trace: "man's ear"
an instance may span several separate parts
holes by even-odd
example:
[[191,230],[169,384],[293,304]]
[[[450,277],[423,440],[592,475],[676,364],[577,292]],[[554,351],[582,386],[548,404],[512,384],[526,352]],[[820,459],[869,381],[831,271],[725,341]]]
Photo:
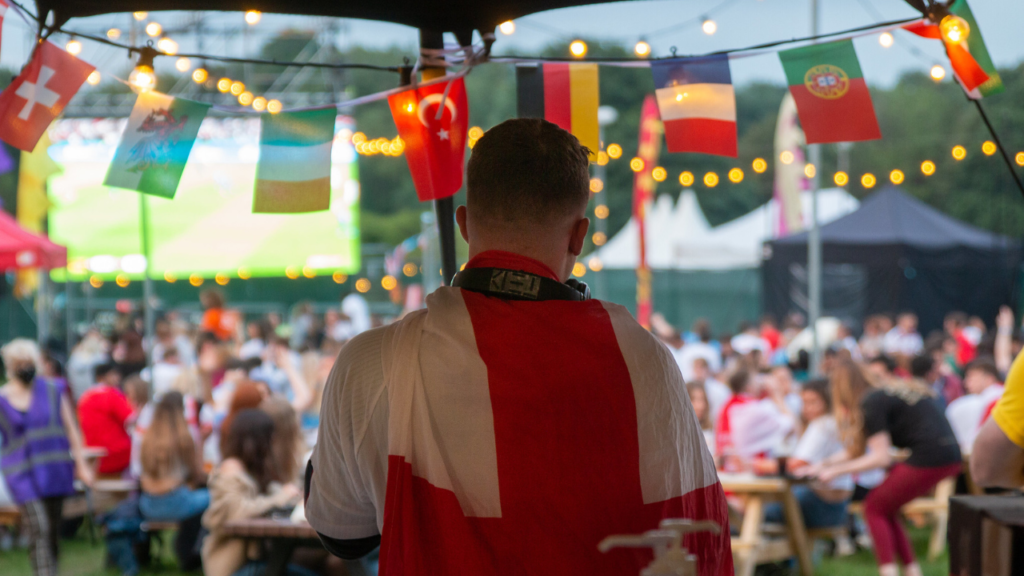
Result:
[[468,215],[466,206],[462,205],[456,209],[456,220],[460,230],[460,232],[464,240],[468,243],[469,239],[467,223],[467,215]]
[[573,227],[569,245],[569,251],[575,256],[579,256],[581,253],[586,240],[590,222],[588,218],[582,218],[575,223]]

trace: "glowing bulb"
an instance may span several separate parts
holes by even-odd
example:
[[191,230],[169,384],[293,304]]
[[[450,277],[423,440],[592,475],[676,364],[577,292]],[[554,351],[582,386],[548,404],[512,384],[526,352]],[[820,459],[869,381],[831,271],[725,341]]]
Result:
[[261,112],[266,109],[267,105],[267,101],[264,97],[260,96],[253,99],[252,104],[253,109],[259,112]]
[[280,101],[275,99],[267,101],[267,111],[272,114],[278,114],[282,109],[282,105]]
[[191,274],[189,277],[189,283],[193,286],[197,287],[202,285],[204,281],[202,277],[197,274]]
[[215,282],[219,285],[223,286],[229,284],[229,278],[226,274],[222,273],[217,273],[215,276]]
[[145,20],[148,16],[148,12],[142,11],[138,11],[133,13],[133,16],[136,21],[141,21]]
[[297,279],[300,274],[299,270],[294,266],[288,266],[285,270],[285,276],[290,279]]
[[650,55],[651,51],[651,46],[645,40],[640,40],[635,44],[634,49],[635,54],[640,57],[646,57]]
[[130,280],[127,275],[121,273],[116,276],[115,281],[118,286],[123,288],[128,286],[130,284]]
[[164,274],[164,280],[169,283],[173,283],[177,281],[177,276],[173,273],[167,270]]
[[639,172],[643,170],[645,165],[644,160],[638,157],[634,157],[630,162],[630,168],[635,172]]
[[602,232],[597,232],[592,235],[592,241],[595,246],[600,246],[604,245],[607,241],[607,235]]
[[476,140],[482,137],[484,133],[483,129],[478,126],[473,126],[468,130],[468,134],[469,138]]
[[1015,156],[1015,160],[1018,165],[1023,166],[1024,166],[1024,152],[1018,152]]
[[705,185],[710,188],[716,187],[719,182],[719,178],[717,174],[713,172],[709,172],[705,174],[703,181]]
[[794,162],[795,158],[794,154],[790,150],[786,150],[781,152],[779,157],[781,162],[786,165],[792,164]]
[[589,188],[592,193],[599,193],[603,190],[604,186],[603,181],[599,178],[594,177],[590,181]]
[[121,35],[121,31],[117,28],[111,28],[106,32],[106,36],[111,40],[115,40],[119,39]]
[[570,44],[569,49],[571,54],[576,57],[579,58],[583,57],[587,51],[587,45],[584,41],[580,40],[575,40]]
[[185,57],[177,58],[175,65],[176,69],[180,72],[186,72],[191,69],[191,63],[190,59]]
[[836,185],[841,187],[846,186],[849,181],[848,173],[841,171],[837,171],[834,176],[834,181]]
[[713,35],[717,30],[717,25],[714,20],[709,19],[705,19],[702,24],[702,31],[707,35]]
[[362,132],[357,131],[351,135],[351,140],[353,144],[357,144],[365,142],[367,139],[366,135]]
[[141,93],[150,91],[155,88],[157,79],[153,68],[147,65],[137,65],[129,75],[129,83],[136,91]]
[[921,171],[925,176],[929,176],[934,174],[936,170],[936,166],[935,163],[929,160],[927,160],[921,163]]
[[199,68],[193,71],[192,76],[193,81],[200,84],[205,82],[208,78],[208,72],[203,68]]
[[415,276],[418,270],[416,264],[409,262],[404,265],[402,269],[403,274],[407,277],[411,277]]
[[597,164],[600,166],[604,166],[608,164],[609,160],[609,157],[606,151],[599,151],[598,154]]
[[245,13],[244,18],[246,23],[250,25],[255,25],[259,23],[262,17],[262,13],[257,10],[250,10]]
[[304,266],[302,269],[302,274],[307,278],[315,278],[317,274],[316,270],[309,266]]
[[100,288],[104,284],[103,279],[96,275],[92,275],[89,280],[90,284],[93,288]]
[[742,170],[738,168],[732,168],[728,173],[728,177],[731,182],[736,183],[740,183],[744,178],[744,174]]
[[512,35],[515,31],[516,27],[514,22],[511,20],[503,22],[499,25],[499,29],[503,35]]
[[655,181],[659,182],[663,182],[667,177],[667,171],[662,167],[655,167],[652,171],[652,176]]
[[361,278],[355,283],[356,290],[361,293],[365,293],[369,291],[372,286],[369,280],[365,278]]
[[347,275],[338,271],[337,271],[332,274],[332,279],[335,283],[340,284],[344,284],[347,280]]
[[940,65],[936,64],[931,68],[930,73],[931,78],[937,82],[942,80],[946,75],[946,71],[944,67]]
[[679,177],[679,181],[681,185],[687,187],[692,185],[695,180],[694,176],[691,172],[687,171],[682,171]]
[[240,105],[245,106],[251,105],[254,99],[254,95],[248,91],[246,91],[238,95],[238,101]]
[[99,71],[95,70],[90,73],[91,74],[87,77],[87,81],[89,84],[94,86],[100,83],[101,79],[101,75]]
[[612,143],[607,148],[607,152],[608,156],[612,159],[617,159],[621,157],[622,153],[622,149],[620,145]]
[[232,95],[237,96],[245,91],[245,84],[239,81],[236,81],[231,83],[229,90]]
[[221,93],[226,93],[231,89],[232,81],[228,78],[220,78],[217,83],[217,88]]
[[382,287],[386,290],[392,290],[396,288],[398,284],[397,279],[393,276],[387,275],[382,278],[381,283]]
[[963,146],[958,145],[953,147],[952,152],[951,152],[954,159],[958,161],[962,160],[966,157],[967,151]]
[[970,33],[970,25],[962,18],[953,14],[949,14],[940,21],[939,27],[944,39],[948,42],[953,43],[960,43],[966,41]]
[[586,267],[582,262],[578,262],[574,264],[572,272],[573,275],[577,277],[583,277],[586,273]]
[[861,183],[864,188],[869,189],[875,186],[877,181],[875,176],[870,173],[865,173],[861,179]]
[[173,55],[177,53],[179,48],[177,42],[169,38],[165,37],[160,39],[157,43],[157,48],[163,52],[167,54]]
[[147,34],[151,37],[155,37],[159,36],[162,32],[162,27],[159,23],[155,22],[151,22],[146,25],[145,30]]
[[891,33],[887,32],[883,32],[879,37],[879,42],[882,47],[887,48],[891,47],[894,43],[894,39]]
[[605,205],[599,205],[595,207],[594,212],[595,216],[599,219],[606,219],[610,213],[609,208]]
[[816,168],[812,163],[807,163],[804,167],[804,173],[807,178],[814,178],[816,174]]
[[767,162],[762,158],[757,158],[752,162],[752,167],[755,172],[759,174],[764,173],[767,169]]
[[592,256],[588,261],[588,266],[592,272],[600,272],[603,268],[603,264],[601,260],[596,256]]
[[991,141],[985,141],[982,145],[982,150],[985,155],[990,156],[997,152],[997,147],[995,143]]
[[75,39],[70,39],[67,43],[65,47],[66,51],[70,54],[76,56],[81,53],[82,49],[82,44],[79,40]]
[[239,267],[237,272],[240,279],[245,280],[251,278],[251,272],[248,268],[244,267]]
[[890,180],[893,184],[897,185],[901,184],[904,180],[905,176],[903,172],[899,169],[895,169],[890,172]]

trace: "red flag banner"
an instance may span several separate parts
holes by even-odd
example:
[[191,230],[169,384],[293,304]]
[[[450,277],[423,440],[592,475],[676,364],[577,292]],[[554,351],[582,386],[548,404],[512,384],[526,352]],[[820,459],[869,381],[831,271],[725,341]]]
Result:
[[400,136],[404,142],[404,150],[418,196],[422,202],[450,197],[459,190],[463,182],[464,158],[468,129],[469,109],[463,78],[458,78],[448,83],[439,83],[402,92],[388,97],[389,105]]
[[646,328],[650,330],[650,320],[653,310],[651,283],[651,273],[646,260],[646,210],[653,199],[657,183],[653,177],[652,172],[656,165],[659,157],[663,129],[655,96],[649,95],[645,98],[641,112],[638,153],[638,157],[643,163],[643,168],[634,174],[633,215],[637,223],[639,238],[639,255],[636,273],[637,277],[637,321]]
[[30,62],[6,89],[0,95],[0,139],[24,151],[32,151],[49,125],[64,109],[94,69],[92,65],[80,60],[48,41],[43,41],[37,48]]
[[939,26],[926,20],[904,25],[904,29],[921,37],[940,40],[944,45],[952,67],[955,74],[965,88],[969,92],[980,86],[989,80],[989,76],[976,60],[969,50],[961,43],[946,42],[943,37]]

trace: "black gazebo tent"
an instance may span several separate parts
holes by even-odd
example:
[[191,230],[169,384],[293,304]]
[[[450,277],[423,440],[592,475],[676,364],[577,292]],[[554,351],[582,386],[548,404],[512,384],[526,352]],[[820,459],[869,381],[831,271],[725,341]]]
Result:
[[[858,324],[866,315],[878,313],[916,312],[923,333],[939,328],[946,313],[957,309],[992,322],[1000,305],[1013,303],[1021,262],[1021,245],[1017,240],[978,229],[944,214],[891,186],[865,199],[858,210],[821,228],[823,250],[822,313]],[[763,265],[765,311],[780,317],[792,311],[806,312],[806,293],[807,233],[800,233],[767,243]]]

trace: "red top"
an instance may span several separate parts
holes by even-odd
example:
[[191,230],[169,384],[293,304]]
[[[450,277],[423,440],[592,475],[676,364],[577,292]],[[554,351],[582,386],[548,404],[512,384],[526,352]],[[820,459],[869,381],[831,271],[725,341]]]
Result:
[[79,401],[78,412],[80,422],[86,446],[101,447],[107,450],[107,455],[99,460],[98,472],[102,474],[118,474],[129,466],[131,447],[131,439],[126,429],[126,423],[133,410],[125,395],[119,390],[107,385],[97,385],[84,393]]
[[715,433],[716,449],[716,455],[720,456],[724,455],[726,451],[732,450],[733,446],[731,435],[730,410],[735,406],[744,404],[755,400],[753,397],[745,394],[733,395],[721,410]]
[[957,361],[960,366],[964,367],[974,359],[976,354],[976,346],[964,335],[962,330],[958,330],[954,335],[958,348],[957,357]]

